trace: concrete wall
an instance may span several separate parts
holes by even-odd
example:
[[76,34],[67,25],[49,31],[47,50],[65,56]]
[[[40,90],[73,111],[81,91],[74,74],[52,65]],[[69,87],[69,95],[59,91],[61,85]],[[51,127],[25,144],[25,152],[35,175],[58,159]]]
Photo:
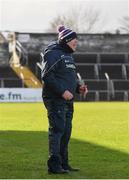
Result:
[[[91,53],[128,53],[129,51],[129,34],[119,35],[121,34],[78,34],[78,41],[79,39],[78,45],[77,52]],[[23,46],[27,49],[29,53],[39,53],[42,48],[44,49],[51,41],[55,41],[57,38],[57,34],[43,34],[25,33],[16,33],[17,40],[20,41]]]

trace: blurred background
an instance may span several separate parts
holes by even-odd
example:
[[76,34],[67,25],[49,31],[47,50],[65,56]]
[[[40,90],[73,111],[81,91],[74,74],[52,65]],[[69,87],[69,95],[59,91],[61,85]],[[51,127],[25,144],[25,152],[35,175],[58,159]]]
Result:
[[[129,179],[129,97],[129,0],[0,0],[0,179],[60,179],[70,178],[75,179]],[[57,26],[61,24],[67,26],[77,32],[78,38],[78,44],[76,52],[73,54],[75,61],[77,71],[88,86],[89,92],[85,98],[76,94],[75,101],[75,107],[72,136],[70,146],[70,164],[81,169],[77,172],[66,175],[54,175],[50,177],[47,172],[48,146],[48,126],[47,113],[42,101],[42,94],[41,67],[40,52],[52,41],[57,40]]]
[[77,32],[79,41],[77,50],[74,54],[75,61],[77,68],[77,70],[80,74],[89,88],[89,92],[86,98],[77,95],[75,99],[77,101],[129,101],[129,0],[51,0],[18,0],[20,1],[12,0],[0,0],[0,96],[0,102],[7,101],[5,102],[20,101],[41,101],[41,93],[42,82],[41,84],[40,55],[41,49],[44,49],[49,43],[51,41],[57,40],[57,26],[63,24]]

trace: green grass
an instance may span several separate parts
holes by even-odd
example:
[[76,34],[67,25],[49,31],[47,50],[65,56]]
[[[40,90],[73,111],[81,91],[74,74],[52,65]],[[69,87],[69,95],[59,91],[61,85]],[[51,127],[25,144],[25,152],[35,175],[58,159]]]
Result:
[[93,179],[97,178],[100,179],[104,178],[113,179],[129,179],[129,103],[75,103],[75,110],[73,122],[73,130],[69,148],[70,152],[70,162],[72,166],[81,168],[79,172],[71,173],[67,175],[48,175],[47,170],[46,163],[48,155],[48,140],[47,129],[48,125],[46,115],[46,111],[42,103],[1,103],[0,106],[0,178],[7,179],[40,179],[47,178],[52,179],[64,178],[73,179],[82,178]]

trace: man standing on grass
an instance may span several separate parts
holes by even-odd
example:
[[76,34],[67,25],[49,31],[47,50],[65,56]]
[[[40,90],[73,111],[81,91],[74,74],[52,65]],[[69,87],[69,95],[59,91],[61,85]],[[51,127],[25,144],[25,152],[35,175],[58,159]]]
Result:
[[70,139],[72,126],[73,110],[73,103],[75,92],[83,94],[87,94],[87,89],[86,85],[82,85],[77,82],[76,67],[73,59],[72,54],[76,49],[77,45],[77,34],[69,28],[65,28],[63,25],[58,28],[59,35],[58,33],[58,41],[52,43],[46,48],[44,54],[44,58],[42,51],[41,53],[43,60],[43,69],[42,73],[43,87],[43,101],[48,113],[49,127],[49,158],[47,163],[48,167],[48,173],[67,173],[70,171],[77,171],[78,169],[73,168],[69,165],[68,156],[68,144]]

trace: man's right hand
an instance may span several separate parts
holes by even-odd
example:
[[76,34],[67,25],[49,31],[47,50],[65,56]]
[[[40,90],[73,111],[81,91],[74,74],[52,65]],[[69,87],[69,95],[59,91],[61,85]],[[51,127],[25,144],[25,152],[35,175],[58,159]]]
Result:
[[67,90],[63,93],[62,97],[66,100],[71,100],[73,98],[73,94],[69,91]]

